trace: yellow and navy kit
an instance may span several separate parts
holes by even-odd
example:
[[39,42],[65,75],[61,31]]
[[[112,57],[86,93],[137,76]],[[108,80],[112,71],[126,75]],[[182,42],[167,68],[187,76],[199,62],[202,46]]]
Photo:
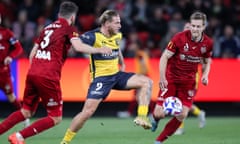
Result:
[[86,44],[87,44],[96,48],[100,48],[104,46],[105,46],[112,49],[112,53],[110,54],[90,54],[90,70],[92,78],[94,78],[102,76],[107,76],[115,74],[119,71],[119,64],[118,66],[119,60],[119,48],[120,42],[122,38],[122,34],[120,32],[110,37],[106,37],[103,33],[101,33],[99,28],[96,29],[85,33],[80,36],[81,40]]

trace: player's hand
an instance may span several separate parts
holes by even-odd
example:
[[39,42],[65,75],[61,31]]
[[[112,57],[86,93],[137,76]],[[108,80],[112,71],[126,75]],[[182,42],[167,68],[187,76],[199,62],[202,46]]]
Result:
[[203,76],[201,80],[203,85],[206,85],[204,86],[208,85],[208,77]]
[[101,47],[103,48],[99,48],[98,51],[99,53],[106,54],[111,54],[112,53],[112,49],[107,47]]
[[12,62],[12,58],[9,56],[7,56],[4,60],[4,64],[7,65],[8,65]]
[[159,86],[162,91],[165,91],[167,89],[168,81],[165,79],[160,79]]

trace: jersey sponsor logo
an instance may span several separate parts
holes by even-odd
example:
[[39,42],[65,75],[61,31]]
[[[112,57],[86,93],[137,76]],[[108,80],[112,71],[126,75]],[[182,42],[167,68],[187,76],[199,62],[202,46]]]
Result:
[[189,55],[181,54],[179,55],[180,59],[180,60],[184,60],[188,62],[199,63],[201,62],[201,59],[202,58]]
[[36,52],[35,58],[40,59],[49,60],[50,62],[51,58],[51,54],[50,51],[41,50],[37,50],[37,54]]
[[108,54],[102,54],[103,57],[117,57],[119,55],[118,52],[119,51],[112,51],[112,53]]

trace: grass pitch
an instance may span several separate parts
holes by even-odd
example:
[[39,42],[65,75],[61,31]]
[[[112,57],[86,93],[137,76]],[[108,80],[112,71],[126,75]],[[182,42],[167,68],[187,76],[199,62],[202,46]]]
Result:
[[[163,127],[169,119],[169,117],[161,121],[158,128],[156,132],[151,132],[150,130],[146,130],[133,124],[133,118],[123,119],[112,117],[93,117],[88,121],[82,129],[78,132],[76,136],[70,144],[153,144],[155,139],[159,134]],[[189,117],[185,122],[185,134],[180,136],[173,136],[168,139],[164,144],[240,144],[240,117],[207,117],[207,125],[202,129],[198,129],[198,120],[194,117]],[[26,144],[59,144],[63,136],[71,121],[71,118],[63,118],[63,122],[51,129],[33,137],[31,137],[26,140]],[[23,124],[19,124],[0,137],[0,144],[9,144],[7,140],[7,136],[13,132],[21,129]],[[31,122],[34,120],[32,118]]]

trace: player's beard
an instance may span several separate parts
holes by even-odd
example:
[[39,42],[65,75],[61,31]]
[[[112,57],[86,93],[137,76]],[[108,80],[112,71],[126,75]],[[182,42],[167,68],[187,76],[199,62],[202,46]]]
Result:
[[117,33],[113,30],[115,29],[109,28],[109,30],[108,31],[110,36],[112,36],[116,34]]

